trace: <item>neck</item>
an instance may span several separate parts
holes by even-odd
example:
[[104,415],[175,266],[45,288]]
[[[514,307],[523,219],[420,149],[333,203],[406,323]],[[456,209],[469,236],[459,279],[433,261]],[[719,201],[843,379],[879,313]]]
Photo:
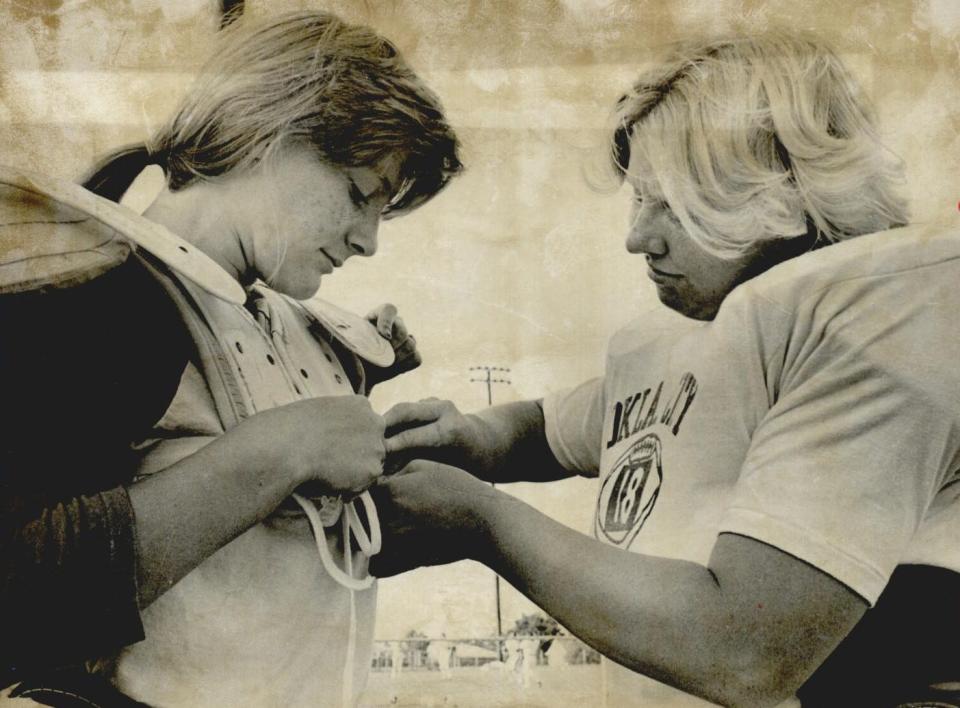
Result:
[[216,207],[221,202],[217,198],[215,184],[201,182],[174,192],[165,187],[143,214],[147,219],[163,226],[190,243],[209,256],[241,284],[245,284],[253,279],[251,261],[229,214]]

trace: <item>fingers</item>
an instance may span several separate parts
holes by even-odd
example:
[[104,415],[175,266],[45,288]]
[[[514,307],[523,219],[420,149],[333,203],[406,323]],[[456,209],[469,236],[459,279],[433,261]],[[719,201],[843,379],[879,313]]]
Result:
[[410,334],[403,320],[397,314],[397,309],[394,305],[387,303],[376,308],[367,314],[366,318],[377,330],[379,335],[389,341],[395,355],[395,362],[387,368],[367,367],[367,391],[377,384],[419,367],[423,361],[422,355],[418,352],[416,339]]
[[385,443],[386,453],[390,455],[409,449],[433,448],[443,444],[441,433],[435,425],[428,424],[423,426],[410,428],[398,432],[391,437],[386,438]]
[[417,424],[424,424],[434,422],[444,415],[458,412],[455,405],[451,401],[435,398],[429,398],[416,402],[407,402],[396,404],[384,414],[384,421],[389,434],[392,429],[407,427]]
[[416,338],[409,332],[402,318],[395,316],[392,321],[391,328],[386,336],[381,330],[381,335],[389,339],[396,356],[398,362],[402,362],[403,371],[413,369],[423,361],[417,349]]
[[416,340],[409,332],[402,318],[397,315],[397,308],[393,304],[387,303],[376,308],[367,315],[366,319],[376,327],[380,336],[390,341],[398,355],[411,354],[416,350]]
[[413,474],[423,469],[422,460],[412,460],[406,464],[391,477],[396,478],[408,475]]
[[415,337],[411,334],[406,334],[402,339],[398,339],[394,346],[397,358],[409,358],[415,356],[419,356]]
[[403,504],[397,505],[393,496],[398,493],[397,486],[385,478],[372,488],[370,492],[378,511],[383,537],[383,550],[369,559],[369,573],[379,579],[392,576],[420,567],[440,564],[445,561],[438,554],[438,540],[435,533],[428,527],[423,526],[403,508]]
[[[393,304],[387,303],[376,308],[367,314],[366,319],[372,323],[377,329],[380,336],[392,342],[397,337],[394,331],[397,318],[397,309]],[[406,332],[404,327],[404,336],[406,336]]]
[[413,335],[408,335],[398,343],[393,343],[395,354],[395,362],[394,369],[397,374],[404,373],[419,367],[422,363],[423,359],[420,353],[417,349],[417,344]]
[[391,340],[396,346],[402,344],[411,336],[402,318],[397,315],[394,307],[394,313],[391,319],[391,327],[387,338]]
[[386,449],[388,455],[401,451],[416,448],[425,449],[454,444],[455,435],[451,423],[459,413],[453,403],[443,400],[432,399],[414,403],[401,403],[393,407],[384,416],[386,427]]
[[407,402],[396,404],[384,414],[384,420],[388,435],[402,429],[435,422],[447,408],[443,405],[448,402],[437,399],[430,399],[418,402]]

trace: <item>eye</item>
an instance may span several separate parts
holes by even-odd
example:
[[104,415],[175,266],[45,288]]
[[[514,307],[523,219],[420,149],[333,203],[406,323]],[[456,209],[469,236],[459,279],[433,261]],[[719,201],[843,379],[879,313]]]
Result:
[[643,209],[653,217],[659,215],[663,215],[671,222],[678,225],[681,224],[680,220],[669,204],[664,199],[649,195],[645,198],[641,193],[634,193],[632,203],[634,213],[638,213]]
[[363,193],[352,179],[349,182],[349,194],[350,198],[355,205],[359,207],[362,207],[367,205],[369,201],[369,197]]
[[679,225],[681,223],[680,220],[672,208],[665,202],[661,202],[662,209],[667,216],[670,221],[674,223]]

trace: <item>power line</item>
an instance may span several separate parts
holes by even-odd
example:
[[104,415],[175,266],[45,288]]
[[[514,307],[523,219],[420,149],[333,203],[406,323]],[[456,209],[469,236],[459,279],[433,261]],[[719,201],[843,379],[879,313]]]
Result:
[[482,378],[471,378],[470,382],[478,382],[486,384],[487,392],[488,406],[492,405],[492,389],[494,384],[500,383],[510,385],[511,381],[505,378],[494,378],[494,376],[501,376],[504,374],[509,374],[511,370],[508,368],[482,365],[469,367],[470,371],[484,371],[486,375]]

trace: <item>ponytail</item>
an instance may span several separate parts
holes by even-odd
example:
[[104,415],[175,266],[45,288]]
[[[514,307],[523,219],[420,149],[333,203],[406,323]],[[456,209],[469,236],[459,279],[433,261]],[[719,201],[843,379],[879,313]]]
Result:
[[92,192],[115,202],[119,202],[123,195],[143,169],[152,164],[163,164],[156,155],[152,154],[143,143],[123,148],[109,155],[98,163],[82,181],[82,186]]

